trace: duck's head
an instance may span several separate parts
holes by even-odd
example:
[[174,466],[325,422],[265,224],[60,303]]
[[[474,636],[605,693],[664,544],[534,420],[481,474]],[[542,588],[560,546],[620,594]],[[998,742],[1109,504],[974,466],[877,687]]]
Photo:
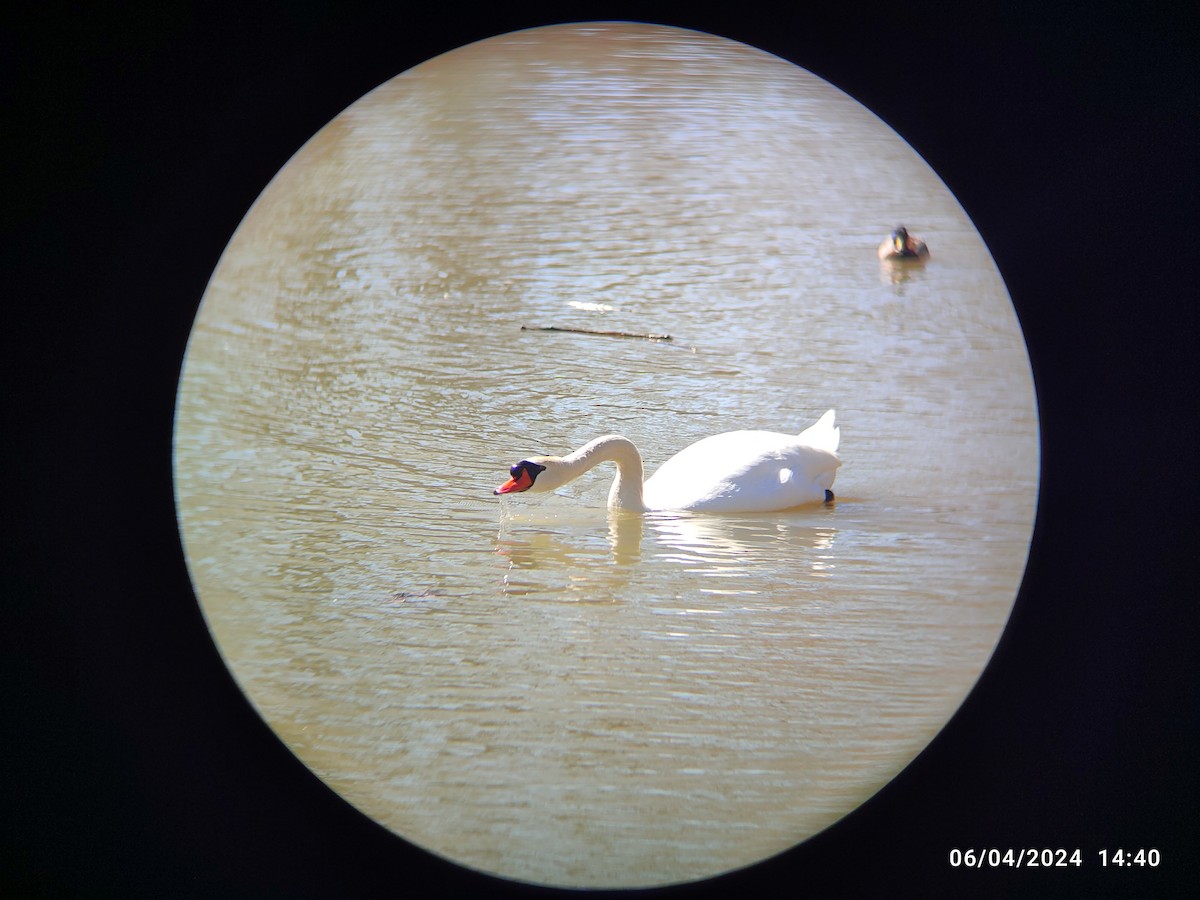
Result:
[[502,485],[496,488],[493,493],[497,495],[530,491],[535,492],[543,492],[553,490],[557,485],[548,484],[552,479],[544,479],[540,483],[537,477],[547,470],[547,465],[532,459],[525,459],[510,467],[510,479]]
[[898,226],[892,233],[891,237],[894,249],[898,253],[903,253],[907,248],[909,236],[905,226]]

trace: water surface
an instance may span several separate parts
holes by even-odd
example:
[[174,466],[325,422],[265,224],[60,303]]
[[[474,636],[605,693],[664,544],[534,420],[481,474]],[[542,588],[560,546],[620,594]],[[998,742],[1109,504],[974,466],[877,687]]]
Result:
[[[377,88],[315,136],[266,189],[232,240],[203,298],[178,394],[175,468],[181,531],[198,598],[223,656],[255,707],[308,767],[351,803],[408,840],[462,864],[517,880],[564,885],[647,885],[696,879],[758,861],[804,840],[865,801],[914,758],[954,713],[987,662],[1011,609],[1029,548],[1038,484],[1038,422],[1029,364],[1012,305],[981,237],[937,175],[877,117],[817,77],[755,49],[691,31],[622,24],[556,27],[502,36],[443,55]],[[642,448],[648,471],[697,438],[742,427],[797,432],[834,407],[843,433],[836,503],[759,516],[612,515],[604,508],[611,472],[603,467],[551,496],[492,497],[510,464],[529,454],[565,452],[603,433],[623,432]],[[874,248],[901,221],[930,244],[933,258],[921,268],[883,269]],[[660,342],[530,330],[548,325],[671,335]]]

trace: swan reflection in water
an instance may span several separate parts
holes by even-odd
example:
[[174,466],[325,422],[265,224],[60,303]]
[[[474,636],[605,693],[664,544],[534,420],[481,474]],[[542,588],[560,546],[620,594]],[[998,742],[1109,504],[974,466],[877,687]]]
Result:
[[[538,581],[513,580],[514,573],[558,575],[566,593],[587,593],[601,585],[622,584],[646,561],[687,568],[690,574],[712,577],[740,578],[753,575],[760,561],[775,571],[778,554],[809,559],[808,572],[815,578],[830,578],[836,567],[833,550],[838,528],[826,521],[815,522],[812,510],[750,516],[717,516],[684,512],[636,514],[621,510],[607,510],[607,531],[585,524],[595,521],[599,510],[577,510],[580,527],[542,509],[505,514],[495,551],[510,563],[504,577],[505,592],[517,594],[541,593],[551,587]],[[706,593],[758,593],[758,589],[724,590],[714,587]],[[833,513],[832,507],[817,510],[822,519]],[[509,528],[514,523],[521,527],[516,533]]]

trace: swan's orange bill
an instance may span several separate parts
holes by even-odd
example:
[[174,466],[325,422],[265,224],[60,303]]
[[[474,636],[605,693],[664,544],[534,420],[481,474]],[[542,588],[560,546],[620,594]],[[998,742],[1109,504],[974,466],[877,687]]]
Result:
[[503,485],[495,489],[494,494],[499,495],[514,492],[521,492],[530,488],[533,484],[533,480],[526,469],[522,468],[517,477],[511,478]]

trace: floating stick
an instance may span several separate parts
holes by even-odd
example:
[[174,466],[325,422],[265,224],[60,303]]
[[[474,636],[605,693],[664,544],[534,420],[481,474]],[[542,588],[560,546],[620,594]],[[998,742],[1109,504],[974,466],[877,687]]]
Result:
[[563,332],[613,337],[632,338],[656,341],[671,341],[672,337],[666,334],[634,333],[619,331],[586,329],[573,327],[547,326],[533,327],[521,326],[521,331],[540,331]]

